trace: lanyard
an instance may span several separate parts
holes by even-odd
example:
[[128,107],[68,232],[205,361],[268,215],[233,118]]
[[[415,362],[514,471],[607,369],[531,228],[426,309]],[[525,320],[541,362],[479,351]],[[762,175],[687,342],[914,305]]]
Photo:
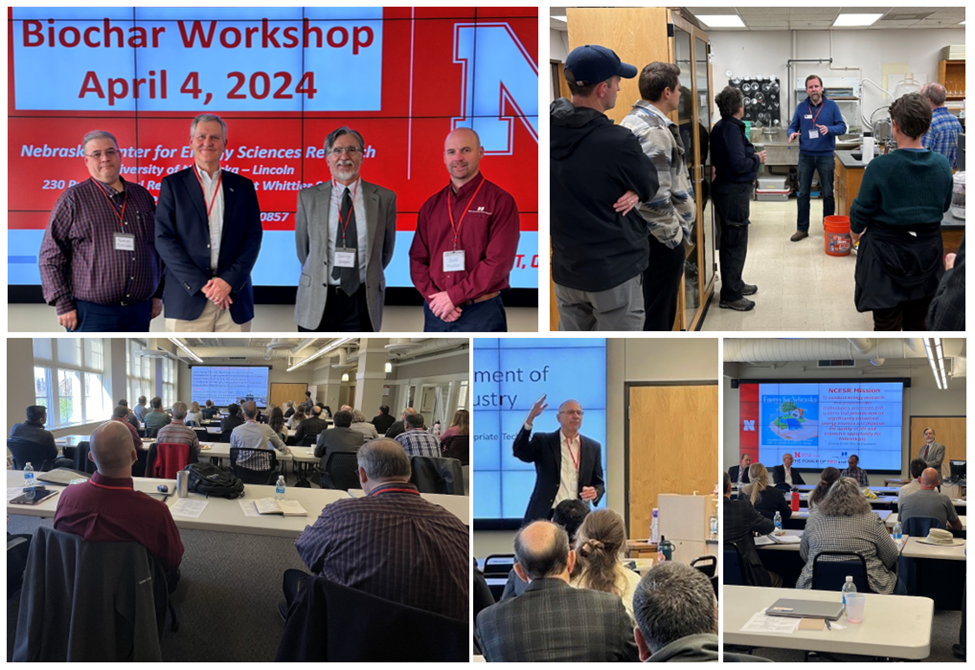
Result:
[[370,497],[376,496],[383,493],[388,492],[401,492],[410,493],[414,494],[419,495],[419,491],[412,489],[391,488],[387,488],[378,491],[374,491],[374,492],[370,494]]
[[[356,197],[359,180],[357,179],[352,196],[352,205],[350,208],[349,213],[344,223],[342,219],[341,208],[341,200],[338,209],[339,224],[342,226],[342,235],[343,245],[345,244],[346,238],[346,231],[349,223],[350,223],[354,210],[354,202]],[[339,185],[336,181],[333,185],[337,188]]]
[[450,199],[450,191],[453,189],[448,184],[447,199],[449,218],[454,235],[453,242],[453,248],[456,252],[459,236],[460,228],[473,201],[480,189],[487,180],[483,178],[481,182],[478,186],[468,203],[468,204],[460,218],[460,221],[455,225]]
[[[125,210],[127,203],[127,191],[122,192],[126,194],[123,197],[123,203],[121,213],[117,210],[109,195],[100,187],[99,188],[103,194],[109,202],[113,211],[118,217],[123,227],[125,226],[124,217]],[[92,177],[91,180],[95,181]]]
[[[222,179],[222,170],[219,170],[217,183],[213,198],[207,208],[207,216],[209,221],[212,210],[218,195]],[[194,166],[193,170],[197,179],[200,184],[206,206],[206,189],[199,175],[197,166]]]
[[[825,106],[824,101],[822,99],[819,109],[816,114],[812,121],[812,122],[815,127],[819,115],[822,111]],[[811,106],[807,101],[807,106],[810,116],[812,116],[812,111]]]
[[573,441],[566,437],[566,448],[569,453],[573,463],[575,470],[578,472],[580,468],[581,454],[581,438],[576,437],[579,439],[579,453],[577,454],[573,453],[571,442]]
[[97,483],[90,479],[89,478],[89,483],[97,487],[105,489],[130,491],[134,489],[127,487],[110,486],[104,485]]

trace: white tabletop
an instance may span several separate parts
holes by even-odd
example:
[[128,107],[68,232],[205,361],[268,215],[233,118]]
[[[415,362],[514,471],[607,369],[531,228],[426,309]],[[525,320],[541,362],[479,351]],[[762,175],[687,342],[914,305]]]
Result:
[[[903,557],[948,560],[965,560],[965,551],[966,545],[944,547],[918,542],[916,538],[905,536],[907,540],[901,551]],[[755,545],[759,551],[787,551],[798,552],[800,548],[800,543],[779,544],[769,544]],[[785,530],[784,534],[801,538],[804,532],[803,530]]]
[[[291,446],[289,454],[284,454],[274,449],[278,461],[293,461],[311,463],[319,463],[321,459],[314,457],[314,447],[303,447]],[[209,457],[229,459],[231,443],[209,442],[201,442],[201,447],[200,458],[211,458]],[[209,449],[201,449],[204,445],[209,446]]]
[[[888,528],[893,528],[898,519],[898,513],[895,512],[888,516],[885,523]],[[962,530],[967,531],[967,516],[960,516],[958,517],[962,524]]]
[[845,629],[811,631],[797,630],[790,634],[744,632],[740,630],[754,614],[767,608],[780,598],[801,599],[813,601],[838,601],[841,595],[837,592],[793,589],[750,587],[725,585],[722,601],[723,617],[723,643],[736,645],[853,654],[920,660],[929,657],[934,606],[933,600],[923,597],[865,594],[866,600],[864,623],[849,624],[845,612],[838,621]]
[[[809,512],[808,508],[802,508],[797,512],[792,512],[791,519],[797,519],[808,520],[809,516]],[[875,509],[871,511],[876,514],[884,521],[892,514],[892,510],[879,510]]]
[[[434,504],[440,505],[463,521],[465,525],[470,526],[470,508],[471,498],[467,496],[448,495],[442,494],[420,493],[421,497]],[[355,497],[361,497],[366,494],[360,489],[350,489],[349,494]]]

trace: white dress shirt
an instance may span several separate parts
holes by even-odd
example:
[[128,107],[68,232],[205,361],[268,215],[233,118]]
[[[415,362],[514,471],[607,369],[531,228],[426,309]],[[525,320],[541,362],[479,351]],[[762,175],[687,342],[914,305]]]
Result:
[[579,498],[579,469],[576,465],[577,462],[581,463],[581,435],[577,434],[571,441],[560,429],[559,434],[561,453],[560,485],[552,505],[553,509],[564,500]]
[[333,285],[340,285],[341,281],[332,277],[332,270],[335,266],[335,250],[338,242],[341,238],[339,215],[341,211],[341,204],[347,187],[353,196],[353,207],[355,212],[357,239],[359,274],[360,281],[364,286],[366,282],[366,266],[369,249],[365,207],[361,179],[359,179],[348,187],[333,181],[329,215],[328,247],[329,263],[328,284]]
[[783,465],[784,475],[784,482],[790,486],[794,485],[793,484],[791,473],[791,468],[787,468]]
[[[224,215],[224,200],[222,179],[220,179],[221,169],[217,170],[212,178],[202,168],[197,165],[196,170],[203,186],[205,195],[204,200],[205,208],[210,210],[208,222],[209,226],[211,270],[216,271],[218,267]],[[217,184],[219,180],[221,188],[217,191]],[[209,208],[212,202],[212,209]]]

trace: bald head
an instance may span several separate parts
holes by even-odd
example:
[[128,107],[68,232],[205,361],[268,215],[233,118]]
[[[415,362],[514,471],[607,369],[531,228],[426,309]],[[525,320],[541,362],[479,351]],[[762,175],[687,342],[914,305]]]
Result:
[[133,438],[127,426],[118,421],[110,421],[99,426],[92,434],[90,438],[91,453],[90,457],[96,465],[99,473],[109,478],[122,478],[131,477],[131,466],[137,460],[137,455],[133,447]]
[[926,468],[921,474],[920,481],[920,485],[925,488],[933,488],[939,484],[940,480],[940,473],[934,468]]
[[925,97],[929,102],[932,108],[936,108],[944,105],[946,98],[946,90],[944,86],[936,82],[931,82],[923,86],[921,90],[921,95]]
[[516,536],[514,544],[515,556],[523,579],[530,580],[567,575],[571,570],[569,541],[565,530],[552,522],[540,520],[531,523],[520,530]]
[[472,128],[460,127],[448,134],[445,142],[444,161],[450,175],[452,183],[455,188],[459,188],[476,177],[479,171],[479,161],[483,158],[484,152],[477,134]]
[[580,430],[584,413],[580,403],[575,400],[565,400],[559,407],[557,419],[562,429],[562,432],[568,436],[573,437]]

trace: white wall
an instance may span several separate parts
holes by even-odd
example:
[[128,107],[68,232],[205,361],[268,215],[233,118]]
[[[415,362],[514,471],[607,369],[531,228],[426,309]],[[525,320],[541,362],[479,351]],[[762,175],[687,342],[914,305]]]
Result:
[[[550,44],[550,60],[554,60],[565,63],[564,62],[568,53],[568,33],[551,29],[549,30]],[[550,102],[555,100],[559,96],[551,77],[547,77],[549,82]]]

